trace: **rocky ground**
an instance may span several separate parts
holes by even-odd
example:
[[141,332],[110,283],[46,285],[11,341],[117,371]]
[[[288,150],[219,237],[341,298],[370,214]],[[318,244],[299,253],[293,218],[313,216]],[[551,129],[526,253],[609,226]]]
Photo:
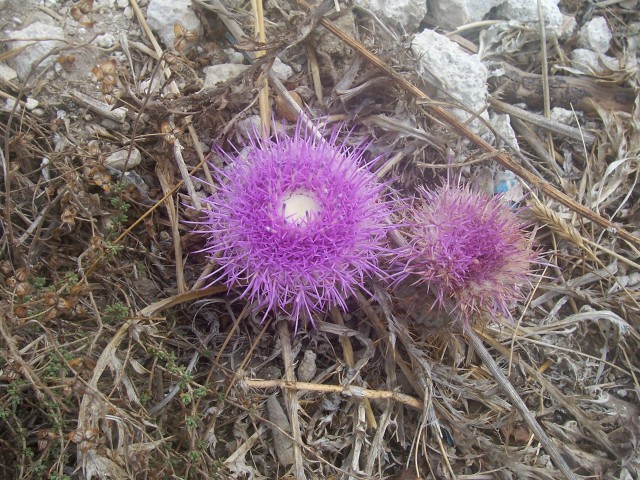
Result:
[[[0,119],[2,169],[0,271],[0,479],[175,478],[462,479],[639,478],[640,403],[639,206],[640,145],[639,86],[640,5],[637,0],[459,0],[327,1],[321,4],[276,0],[263,3],[210,0],[21,0],[0,0]],[[224,164],[211,145],[231,153],[262,125],[286,130],[299,118],[314,124],[345,125],[352,143],[367,140],[365,155],[396,195],[411,196],[451,175],[522,210],[542,261],[526,301],[513,307],[513,322],[497,319],[466,333],[430,313],[423,301],[409,305],[375,281],[348,303],[346,311],[323,312],[312,326],[295,332],[285,318],[251,312],[237,291],[206,282],[215,265],[197,251],[205,241],[188,222],[199,218],[203,200],[216,189],[211,170]],[[564,470],[532,424],[513,407],[518,396],[561,454]],[[506,374],[512,395],[498,382],[499,372]]]

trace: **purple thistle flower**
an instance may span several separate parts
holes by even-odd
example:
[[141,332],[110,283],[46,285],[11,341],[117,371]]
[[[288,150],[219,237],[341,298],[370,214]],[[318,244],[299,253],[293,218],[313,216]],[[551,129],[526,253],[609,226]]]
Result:
[[455,315],[466,328],[474,316],[479,313],[500,314],[511,319],[509,310],[513,303],[524,298],[523,287],[529,284],[531,263],[538,258],[531,248],[529,240],[515,212],[502,202],[501,198],[471,191],[468,187],[452,186],[448,184],[434,190],[423,189],[424,202],[417,202],[408,215],[407,244],[399,249],[393,262],[398,274],[398,283],[408,281],[417,286],[424,285],[435,298],[434,307],[443,309]]
[[198,231],[209,236],[204,250],[220,267],[210,275],[212,283],[223,280],[227,287],[241,286],[244,290],[241,296],[249,299],[259,309],[283,311],[298,323],[301,315],[313,321],[312,314],[336,305],[346,309],[345,299],[363,286],[367,277],[384,275],[378,266],[379,254],[385,250],[387,206],[383,196],[383,188],[362,158],[365,146],[353,149],[338,143],[338,131],[334,130],[329,139],[318,140],[298,122],[293,136],[279,135],[273,139],[262,139],[257,131],[250,139],[246,156],[221,153],[231,164],[225,171],[215,169],[216,179],[220,184],[218,191],[204,201],[209,207]]

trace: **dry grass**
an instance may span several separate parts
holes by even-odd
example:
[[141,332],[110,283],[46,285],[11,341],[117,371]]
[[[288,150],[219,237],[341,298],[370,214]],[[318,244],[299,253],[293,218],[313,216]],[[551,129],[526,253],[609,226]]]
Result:
[[[640,477],[640,382],[639,229],[640,121],[637,113],[594,108],[598,116],[580,116],[574,129],[556,129],[549,119],[518,120],[529,129],[521,138],[522,159],[494,149],[449,115],[446,104],[429,100],[418,87],[411,56],[368,16],[358,17],[363,37],[379,35],[377,54],[362,49],[363,58],[327,54],[318,33],[328,29],[356,50],[362,48],[322,17],[304,16],[302,6],[286,4],[305,24],[285,29],[284,9],[268,6],[256,24],[267,47],[240,35],[253,29],[252,9],[229,12],[213,2],[196,2],[203,18],[226,25],[207,29],[204,39],[184,39],[169,52],[163,52],[134,1],[135,18],[147,36],[144,43],[130,41],[112,83],[95,81],[103,93],[87,101],[70,85],[43,86],[32,80],[2,87],[14,97],[32,96],[41,99],[43,115],[21,108],[1,112],[3,179],[0,272],[0,479],[132,478],[230,478],[407,479],[564,478],[559,468],[495,377],[498,368],[577,477],[631,479]],[[443,325],[443,318],[404,306],[382,285],[370,285],[376,301],[363,294],[351,300],[349,312],[332,311],[295,337],[285,317],[254,318],[248,305],[218,285],[202,290],[205,275],[214,269],[203,256],[191,254],[202,242],[182,220],[193,219],[202,197],[214,189],[205,159],[201,143],[236,141],[248,114],[271,118],[265,82],[280,100],[277,115],[315,115],[355,125],[351,141],[374,136],[369,155],[394,152],[382,169],[403,193],[440,175],[452,148],[463,176],[474,182],[498,163],[521,174],[532,230],[544,260],[529,299],[514,310],[515,325],[497,321],[467,336]],[[199,91],[184,80],[220,58],[228,30],[255,64],[244,75],[214,89]],[[108,148],[139,149],[145,161],[125,175],[104,166]],[[517,56],[505,46],[501,60],[521,69],[540,52],[536,30],[512,33],[527,40]],[[286,86],[268,72],[272,59],[277,53],[305,68]],[[605,80],[617,88],[638,87],[637,72],[610,72]],[[621,30],[639,16],[613,7],[605,12],[610,22]],[[140,81],[158,77],[164,95],[138,94]],[[76,99],[73,116],[55,117],[62,95]],[[121,108],[110,122],[102,122],[112,100]],[[297,88],[307,104],[302,110],[291,92]],[[482,356],[475,334],[496,365]],[[110,71],[106,55],[96,68]],[[206,59],[196,48],[206,45]],[[562,62],[548,51],[549,61]]]

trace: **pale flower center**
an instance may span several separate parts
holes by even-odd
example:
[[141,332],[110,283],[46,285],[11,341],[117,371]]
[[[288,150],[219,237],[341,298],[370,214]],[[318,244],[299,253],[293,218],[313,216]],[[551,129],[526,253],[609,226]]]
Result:
[[321,211],[321,206],[315,195],[307,190],[303,189],[299,189],[286,193],[282,202],[282,214],[286,222],[297,226],[301,226],[309,222],[313,216]]

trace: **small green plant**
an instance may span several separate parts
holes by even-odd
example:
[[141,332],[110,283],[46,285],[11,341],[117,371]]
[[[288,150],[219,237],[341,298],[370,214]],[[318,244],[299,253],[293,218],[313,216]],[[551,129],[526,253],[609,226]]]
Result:
[[197,450],[191,450],[188,455],[190,460],[193,462],[197,462],[201,457],[201,452]]
[[119,196],[111,199],[111,205],[115,210],[110,218],[111,224],[108,237],[113,238],[121,231],[123,224],[127,222],[129,218],[128,216],[128,212],[131,207],[131,205],[124,200]]
[[[105,241],[104,244],[105,251],[105,255],[108,259],[110,257],[114,257],[122,250],[122,246],[117,244],[110,241]],[[111,233],[116,233],[112,231]]]
[[103,316],[106,320],[112,321],[123,320],[129,316],[129,312],[128,308],[123,302],[117,302],[111,305],[107,305],[104,309]]
[[19,379],[13,381],[8,385],[6,390],[13,410],[15,411],[16,407],[21,404],[22,400],[22,396],[20,392],[21,388],[25,381]]
[[65,274],[64,278],[66,283],[68,283],[70,287],[73,286],[77,285],[79,283],[79,279],[78,274],[72,271],[67,271]]
[[190,416],[186,417],[185,422],[186,427],[190,429],[196,429],[198,425],[199,421],[198,417],[199,416],[195,415],[194,416]]

